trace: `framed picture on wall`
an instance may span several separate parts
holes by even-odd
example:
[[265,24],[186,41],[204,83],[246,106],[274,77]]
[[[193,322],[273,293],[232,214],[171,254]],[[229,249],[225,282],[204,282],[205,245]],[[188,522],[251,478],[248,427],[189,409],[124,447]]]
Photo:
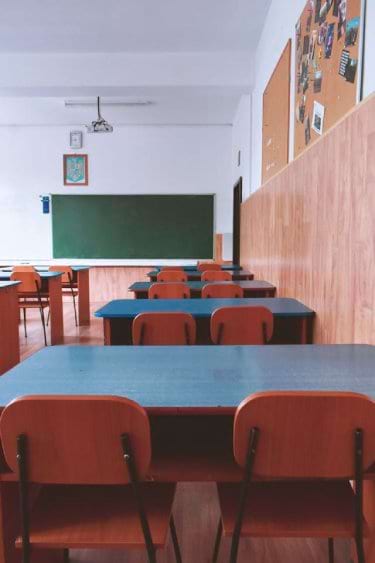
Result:
[[63,157],[63,167],[64,185],[69,186],[88,186],[88,154],[64,154]]

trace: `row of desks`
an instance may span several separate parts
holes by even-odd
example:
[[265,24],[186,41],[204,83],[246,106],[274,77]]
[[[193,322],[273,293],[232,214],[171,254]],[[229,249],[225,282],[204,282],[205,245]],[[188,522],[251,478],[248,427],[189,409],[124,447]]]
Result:
[[[276,287],[268,282],[261,280],[248,280],[244,281],[239,280],[234,282],[243,289],[245,298],[252,297],[274,297],[276,292]],[[133,293],[136,299],[144,299],[148,298],[148,291],[153,282],[134,282],[127,290]],[[189,287],[192,298],[197,298],[201,296],[202,289],[209,282],[197,281],[189,281],[185,284]],[[216,284],[227,284],[233,282],[213,282]]]

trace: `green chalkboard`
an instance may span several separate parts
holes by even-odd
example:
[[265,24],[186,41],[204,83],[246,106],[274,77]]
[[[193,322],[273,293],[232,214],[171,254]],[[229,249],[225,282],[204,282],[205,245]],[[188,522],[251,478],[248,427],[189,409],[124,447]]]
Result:
[[151,259],[168,258],[193,259],[213,257],[214,205],[214,195],[52,195],[52,214],[53,258],[113,259]]

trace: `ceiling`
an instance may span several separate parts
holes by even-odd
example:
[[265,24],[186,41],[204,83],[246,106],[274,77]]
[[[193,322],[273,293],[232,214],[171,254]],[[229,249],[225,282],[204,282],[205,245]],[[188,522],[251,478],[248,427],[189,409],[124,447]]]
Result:
[[257,43],[271,0],[93,0],[2,0],[0,24],[0,52],[109,52],[137,52],[232,51],[253,50]]

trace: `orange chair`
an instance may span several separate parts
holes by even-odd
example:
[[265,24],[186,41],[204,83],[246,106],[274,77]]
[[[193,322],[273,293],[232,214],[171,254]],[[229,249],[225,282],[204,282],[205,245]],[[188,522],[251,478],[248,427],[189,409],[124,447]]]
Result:
[[197,270],[201,272],[207,271],[210,270],[221,270],[221,265],[213,262],[207,263],[208,262],[204,262],[197,264]]
[[207,270],[201,273],[201,280],[204,281],[210,282],[219,281],[232,281],[232,276],[230,272],[221,270]]
[[196,338],[196,324],[194,318],[189,314],[181,312],[152,312],[150,313],[141,313],[135,317],[132,326],[132,339],[134,345],[191,345],[195,344]]
[[[16,546],[23,549],[23,563],[29,563],[32,549],[45,549],[98,548],[109,549],[146,548],[149,562],[156,563],[156,550],[165,545],[169,526],[175,551],[176,561],[180,562],[181,558],[171,509],[175,493],[175,484],[144,483],[151,459],[151,440],[148,416],[142,407],[128,399],[102,396],[34,396],[17,399],[4,409],[0,422],[1,441],[7,462],[12,471],[19,475],[20,487],[20,518],[22,534],[16,541]],[[28,501],[30,483],[41,485],[41,489],[37,499],[32,505]]]
[[224,284],[216,283],[211,283],[206,285],[202,288],[201,297],[204,298],[242,298],[244,294],[243,289],[239,286],[233,283]]
[[167,271],[171,270],[176,271],[184,271],[184,268],[181,266],[164,266],[160,268],[160,271]]
[[235,345],[248,345],[265,344],[271,339],[273,332],[273,314],[269,309],[262,307],[252,307],[226,307],[220,308],[214,311],[211,317],[210,330],[211,328],[211,338],[214,344]]
[[[244,471],[242,484],[218,484],[221,516],[212,561],[217,562],[221,536],[232,536],[230,563],[236,563],[240,537],[321,537],[328,538],[329,563],[334,561],[334,537],[355,538],[359,563],[365,563],[363,537],[368,531],[363,517],[362,502],[363,475],[375,461],[375,403],[366,396],[350,393],[314,392],[268,392],[250,396],[238,406],[234,423],[233,448],[235,461]],[[355,488],[351,487],[350,480],[355,480]]]
[[46,326],[44,312],[45,308],[49,307],[49,298],[47,294],[42,294],[42,287],[40,275],[34,270],[16,270],[11,273],[10,279],[14,281],[20,281],[21,283],[18,287],[18,301],[19,307],[23,312],[24,334],[27,339],[26,309],[39,309],[43,328],[45,345],[47,346]]
[[74,276],[72,268],[69,266],[58,265],[54,265],[49,267],[49,271],[53,271],[62,272],[61,278],[63,295],[69,294],[72,296],[74,312],[75,322],[75,326],[78,326],[77,314],[76,305],[76,300],[75,300],[78,295],[77,284],[73,280]]
[[12,272],[22,272],[31,271],[35,272],[36,270],[34,266],[30,265],[20,265],[16,266],[13,266],[12,268]]
[[166,271],[162,271],[158,272],[157,277],[157,282],[186,282],[188,279],[187,273],[182,270],[164,270]]
[[181,299],[190,298],[190,287],[183,283],[155,283],[150,286],[148,293],[149,299]]

